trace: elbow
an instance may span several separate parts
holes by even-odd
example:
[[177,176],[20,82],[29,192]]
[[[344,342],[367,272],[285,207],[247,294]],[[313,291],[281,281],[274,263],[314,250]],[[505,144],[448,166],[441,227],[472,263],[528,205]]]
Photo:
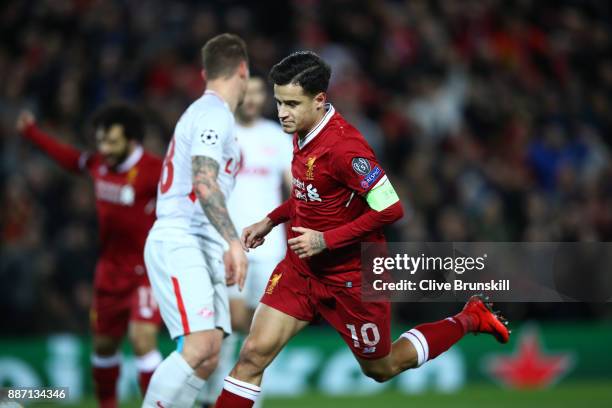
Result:
[[401,203],[401,201],[398,201],[395,205],[397,206],[397,210],[395,212],[395,217],[393,222],[399,221],[399,220],[403,218],[405,213],[404,210],[403,206]]
[[392,205],[384,210],[386,220],[386,224],[392,224],[404,217],[404,210],[400,200]]
[[206,186],[200,183],[193,183],[192,190],[196,197],[201,201],[206,201],[206,200],[209,195],[209,188]]

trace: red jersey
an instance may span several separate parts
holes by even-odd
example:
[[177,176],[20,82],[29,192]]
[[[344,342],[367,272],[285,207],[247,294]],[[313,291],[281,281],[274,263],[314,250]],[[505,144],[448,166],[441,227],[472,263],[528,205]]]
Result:
[[94,284],[96,288],[115,292],[131,289],[147,281],[143,255],[144,245],[148,232],[155,220],[155,204],[158,183],[162,167],[162,161],[139,147],[122,163],[115,169],[109,168],[99,153],[89,154],[57,141],[34,126],[30,126],[24,134],[63,167],[73,172],[86,171],[93,179],[96,198],[96,206],[99,232],[100,252]]
[[[301,141],[295,135],[292,165],[292,196],[294,212],[290,221],[292,226],[303,227],[323,232],[342,226],[370,210],[364,196],[385,174],[375,156],[373,151],[359,131],[347,122],[331,105],[327,105],[328,110],[322,121],[307,135]],[[337,249],[327,250],[316,256],[302,260],[291,250],[287,250],[287,257],[303,272],[314,275],[330,284],[358,286],[361,281],[361,244],[357,242]],[[381,229],[364,236],[362,242],[386,242]],[[300,234],[291,231],[288,238],[292,238]]]
[[144,265],[143,252],[145,241],[149,231],[155,220],[155,210],[157,187],[162,166],[162,161],[139,147],[131,156],[114,171],[105,164],[103,159],[98,153],[88,157],[83,161],[83,167],[92,177],[94,184],[100,243],[100,258],[107,262],[129,266]]

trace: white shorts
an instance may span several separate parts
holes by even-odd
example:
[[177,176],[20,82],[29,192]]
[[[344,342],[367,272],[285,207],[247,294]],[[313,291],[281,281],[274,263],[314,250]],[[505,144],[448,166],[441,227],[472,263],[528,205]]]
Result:
[[247,277],[243,291],[240,292],[237,285],[235,285],[228,287],[228,293],[230,300],[237,299],[243,299],[248,308],[255,309],[264,293],[266,287],[270,276],[273,270],[282,259],[281,257],[280,259],[264,260],[249,260]]
[[231,334],[230,315],[222,253],[210,246],[203,238],[188,234],[176,240],[171,237],[148,236],[145,246],[144,255],[148,276],[163,319],[173,339],[189,333],[219,328],[227,334]]

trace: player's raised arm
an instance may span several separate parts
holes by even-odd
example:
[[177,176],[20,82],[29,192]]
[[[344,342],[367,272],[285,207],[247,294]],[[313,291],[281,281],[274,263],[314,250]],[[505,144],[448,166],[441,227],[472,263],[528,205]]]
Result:
[[72,146],[58,141],[53,137],[42,131],[36,124],[35,116],[30,111],[22,111],[19,115],[16,124],[17,131],[25,138],[31,141],[40,149],[57,162],[61,166],[67,170],[74,172],[78,172],[82,170],[86,156],[85,154]]

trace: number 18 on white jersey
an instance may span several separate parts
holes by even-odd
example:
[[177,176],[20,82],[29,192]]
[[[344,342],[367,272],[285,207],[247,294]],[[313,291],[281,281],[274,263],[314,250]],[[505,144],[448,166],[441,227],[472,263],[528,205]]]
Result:
[[157,208],[156,209],[157,219],[150,234],[177,235],[187,233],[206,237],[225,245],[222,238],[208,220],[199,203],[193,190],[192,179],[192,156],[205,156],[213,159],[219,164],[218,183],[222,192],[227,199],[234,186],[236,175],[240,168],[240,150],[234,132],[234,117],[228,106],[218,95],[211,91],[206,91],[204,95],[190,105],[177,123],[174,134],[168,148],[158,188]]

